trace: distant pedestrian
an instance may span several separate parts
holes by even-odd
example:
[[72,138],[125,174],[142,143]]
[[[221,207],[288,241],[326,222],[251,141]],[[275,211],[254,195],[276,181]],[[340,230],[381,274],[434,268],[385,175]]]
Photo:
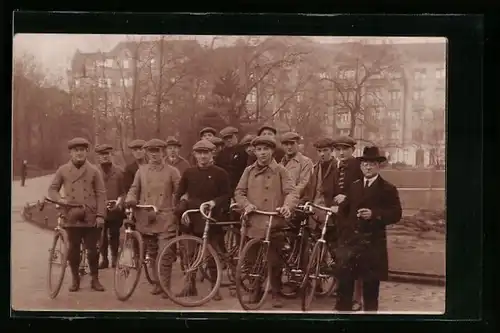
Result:
[[23,160],[21,168],[21,186],[24,187],[25,185],[27,174],[27,168],[28,168],[27,164],[27,160]]

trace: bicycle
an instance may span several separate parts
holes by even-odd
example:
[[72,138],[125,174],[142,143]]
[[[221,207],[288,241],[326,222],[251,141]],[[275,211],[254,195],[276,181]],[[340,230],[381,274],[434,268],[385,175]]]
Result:
[[[170,240],[163,248],[157,260],[157,270],[159,278],[159,283],[164,293],[175,303],[185,307],[193,307],[200,306],[212,300],[220,288],[222,277],[222,265],[221,260],[217,252],[209,242],[208,237],[210,226],[215,224],[219,225],[216,220],[211,217],[211,210],[205,211],[209,204],[206,202],[200,205],[199,209],[191,209],[184,212],[181,218],[181,222],[189,223],[189,214],[200,213],[205,221],[205,225],[202,237],[184,234],[179,235]],[[210,284],[210,288],[205,296],[200,299],[191,299],[191,297],[199,296],[197,292],[189,297],[185,297],[172,291],[172,282],[176,281],[180,281],[182,290],[190,286],[196,279],[197,272],[204,275],[204,279],[208,277]],[[172,268],[171,279],[169,284],[162,274],[161,264],[170,253],[175,253],[175,258],[180,257],[180,273]],[[210,267],[215,270],[215,274],[208,273]],[[178,277],[174,278],[174,274],[178,274]],[[234,222],[227,222],[226,225]],[[191,264],[191,259],[194,259]]]
[[[330,279],[332,276],[329,266],[333,266],[335,260],[334,255],[330,253],[333,262],[327,263],[326,256],[329,251],[326,243],[325,236],[327,229],[327,222],[332,215],[338,211],[338,207],[330,208],[319,205],[309,202],[304,205],[312,210],[313,207],[327,212],[322,227],[320,237],[316,241],[312,250],[306,270],[303,279],[301,287],[302,292],[301,303],[302,311],[307,311],[311,304],[315,294],[318,280]],[[326,294],[331,293],[336,284],[333,283]]]
[[[59,293],[63,283],[68,262],[68,258],[69,240],[67,232],[64,228],[65,216],[62,212],[58,212],[57,224],[54,230],[54,234],[52,246],[49,250],[49,257],[48,268],[47,285],[49,296],[52,299],[56,298]],[[84,208],[85,205],[65,203],[45,197],[39,208],[41,212],[44,208],[44,204],[48,202],[56,205],[56,209]],[[60,265],[60,276],[53,281],[52,276],[53,269],[55,264]],[[60,244],[59,249],[56,248],[60,240]],[[55,281],[55,285],[51,284]]]
[[[264,239],[252,239],[247,241],[240,254],[236,271],[236,295],[241,306],[246,310],[257,310],[264,304],[266,297],[270,289],[270,284],[271,268],[268,264],[268,257],[271,234],[277,231],[271,231],[273,217],[279,216],[279,212],[270,212],[256,210],[244,215],[244,219],[242,224],[247,225],[247,214],[259,214],[269,216],[265,237]],[[253,302],[245,302],[244,297],[244,291],[253,296],[261,289],[260,300]],[[249,272],[247,262],[258,264],[256,272]],[[251,278],[256,278],[248,284],[250,285],[246,285],[242,282]],[[256,251],[252,248],[257,246],[259,251]],[[254,250],[258,254],[253,258]],[[241,237],[244,238],[244,233]]]
[[[133,220],[134,213],[134,208],[129,207],[125,211],[127,216],[123,223],[125,230],[125,234],[121,245],[118,252],[117,261],[114,273],[114,291],[118,300],[125,301],[131,297],[135,290],[139,282],[143,266],[145,271],[146,279],[152,286],[159,282],[153,279],[153,275],[150,271],[155,261],[146,250],[146,255],[145,253],[143,237],[140,233],[132,228],[135,224]],[[137,272],[129,290],[122,290],[121,277],[128,278],[132,270],[136,270]],[[149,209],[153,210],[155,214],[159,212],[155,205],[136,205],[135,209]],[[125,259],[123,264],[122,262],[123,257]]]
[[[227,282],[222,279],[221,282],[220,287],[231,287],[235,285],[235,276],[238,259],[239,254],[243,245],[242,240],[240,236],[243,232],[241,221],[231,221],[229,222],[217,222],[217,226],[221,226],[224,232],[224,243],[222,249],[217,248],[215,249],[218,254],[221,261],[223,271],[226,272]],[[200,282],[202,282],[206,279],[210,279],[208,267],[200,267]],[[234,202],[230,207],[230,211],[238,211],[238,205]],[[239,229],[236,225],[240,224]]]

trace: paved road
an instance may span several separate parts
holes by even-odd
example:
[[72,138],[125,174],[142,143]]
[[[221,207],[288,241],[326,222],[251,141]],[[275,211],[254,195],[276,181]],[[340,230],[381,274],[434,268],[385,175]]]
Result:
[[[13,205],[11,253],[12,269],[11,275],[12,281],[12,305],[15,310],[122,310],[130,311],[139,310],[166,310],[181,311],[192,310],[205,312],[210,311],[240,311],[241,309],[236,299],[231,297],[226,289],[222,290],[223,301],[212,301],[199,308],[187,309],[178,306],[171,302],[149,294],[150,287],[143,277],[134,295],[126,302],[121,302],[116,299],[112,289],[113,273],[111,269],[101,271],[101,280],[106,289],[104,293],[90,291],[88,276],[82,280],[82,290],[77,293],[69,293],[67,289],[70,283],[69,270],[66,277],[65,283],[58,298],[54,300],[49,299],[46,292],[46,277],[48,249],[51,243],[52,235],[50,231],[41,229],[23,220],[20,215],[22,206],[27,202],[33,202],[42,198],[50,181],[50,175],[30,180],[27,187],[21,188],[18,182],[13,182]],[[441,287],[426,286],[410,284],[386,282],[381,285],[380,310],[394,312],[444,312],[445,290]],[[331,311],[334,299],[329,298],[316,301],[311,311]],[[284,308],[279,311],[300,311],[300,302],[296,300],[287,300]],[[266,311],[273,311],[268,304],[262,309]]]

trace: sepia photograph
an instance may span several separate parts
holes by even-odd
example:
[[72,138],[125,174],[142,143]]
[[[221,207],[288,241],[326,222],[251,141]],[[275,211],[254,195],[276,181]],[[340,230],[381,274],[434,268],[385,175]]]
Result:
[[15,34],[13,42],[12,121],[11,308],[18,311],[123,311],[279,313],[328,314],[441,314],[445,313],[446,257],[446,196],[447,40],[443,37],[284,36],[53,34]]

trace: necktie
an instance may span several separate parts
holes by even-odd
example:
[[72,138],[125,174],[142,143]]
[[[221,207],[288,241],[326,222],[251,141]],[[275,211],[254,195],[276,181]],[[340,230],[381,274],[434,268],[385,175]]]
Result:
[[344,189],[345,171],[345,164],[344,162],[340,162],[339,167],[339,177],[338,184],[339,188],[343,193]]
[[365,181],[365,188],[368,188],[369,186],[369,181],[367,178]]

